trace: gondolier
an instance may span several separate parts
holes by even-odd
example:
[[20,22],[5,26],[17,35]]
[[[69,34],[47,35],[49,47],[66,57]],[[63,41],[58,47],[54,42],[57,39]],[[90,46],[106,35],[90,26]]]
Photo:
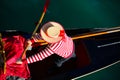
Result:
[[37,42],[42,39],[46,41],[48,44],[48,45],[45,49],[41,51],[36,54],[29,57],[27,59],[28,64],[43,60],[43,59],[48,58],[46,57],[53,55],[51,54],[56,54],[60,56],[61,58],[57,61],[55,61],[56,65],[59,67],[61,67],[63,63],[73,57],[75,57],[74,50],[74,44],[72,39],[71,38],[70,36],[69,38],[65,32],[64,28],[59,23],[50,21],[50,22],[47,23],[43,25],[41,29],[39,34],[36,34],[35,37],[34,35],[32,39],[28,40],[28,43],[30,47],[32,43]]

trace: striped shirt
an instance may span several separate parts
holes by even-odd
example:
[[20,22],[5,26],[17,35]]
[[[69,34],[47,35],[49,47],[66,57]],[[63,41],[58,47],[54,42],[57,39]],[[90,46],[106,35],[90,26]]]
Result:
[[[48,58],[46,57],[53,55],[51,54],[56,54],[64,58],[67,58],[71,56],[73,52],[73,40],[65,34],[65,37],[63,39],[56,43],[52,43],[48,44],[48,46],[46,48],[39,52],[34,55],[31,56],[27,58],[27,62],[30,63],[31,63],[43,60],[43,59]],[[40,38],[41,40],[41,36],[39,35],[37,35],[33,37],[32,42],[36,41],[34,42],[37,42]]]

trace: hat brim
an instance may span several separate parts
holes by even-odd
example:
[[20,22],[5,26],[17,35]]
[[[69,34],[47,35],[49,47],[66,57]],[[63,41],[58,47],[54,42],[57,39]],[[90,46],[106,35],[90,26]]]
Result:
[[46,42],[51,43],[55,43],[61,40],[63,38],[61,36],[55,37],[57,38],[50,37],[45,33],[45,29],[49,27],[50,26],[56,26],[60,27],[60,30],[64,30],[62,26],[63,25],[58,24],[60,23],[54,22],[49,22],[45,24],[44,24],[40,30],[41,36]]

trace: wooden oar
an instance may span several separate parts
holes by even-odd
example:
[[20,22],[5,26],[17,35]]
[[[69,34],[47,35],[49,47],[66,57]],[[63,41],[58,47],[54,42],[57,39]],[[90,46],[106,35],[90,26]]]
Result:
[[108,34],[116,32],[119,32],[120,31],[120,27],[117,27],[113,28],[109,28],[105,30],[96,32],[83,34],[75,37],[72,37],[73,40],[82,38],[86,38],[96,36]]
[[[43,12],[38,22],[38,23],[35,28],[32,34],[31,38],[32,38],[34,34],[35,34],[39,27],[41,23],[42,22],[46,12],[49,4],[50,0],[46,0],[45,6],[44,7]],[[17,60],[17,64],[22,64],[22,61],[21,61],[26,53],[27,49],[28,49],[28,45],[27,45],[24,51],[19,59]]]

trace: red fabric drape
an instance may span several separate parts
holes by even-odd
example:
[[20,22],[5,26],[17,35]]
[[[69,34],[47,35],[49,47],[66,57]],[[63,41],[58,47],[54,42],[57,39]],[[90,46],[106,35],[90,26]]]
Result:
[[[17,58],[18,60],[24,50],[24,48],[25,38],[19,35],[16,36],[12,36],[3,38],[5,53],[6,51],[6,74],[3,74],[3,70],[1,68],[0,73],[1,71],[0,76],[0,80],[4,80],[6,76],[11,75],[11,76],[15,76],[22,77],[28,79],[26,78],[30,77],[30,74],[26,60],[25,62],[24,60],[23,64],[16,64]],[[26,58],[26,56],[23,57]]]

